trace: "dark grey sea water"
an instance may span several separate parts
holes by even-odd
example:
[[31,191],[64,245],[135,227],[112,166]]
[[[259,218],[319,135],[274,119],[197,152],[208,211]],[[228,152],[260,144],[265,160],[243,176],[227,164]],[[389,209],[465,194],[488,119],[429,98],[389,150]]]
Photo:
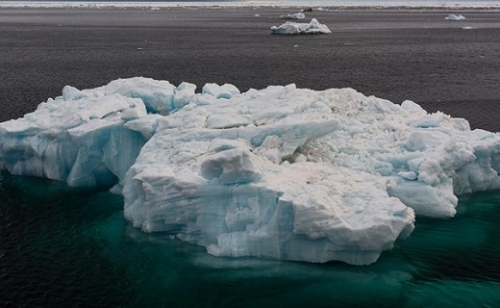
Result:
[[460,198],[457,217],[449,220],[418,219],[415,231],[408,239],[398,242],[395,248],[384,253],[377,263],[369,266],[350,266],[342,263],[312,264],[252,259],[228,259],[211,257],[201,248],[171,239],[165,234],[146,234],[133,228],[123,217],[122,198],[104,191],[86,191],[70,189],[61,183],[41,179],[13,176],[2,172],[0,179],[0,307],[311,307],[496,307],[500,301],[500,214],[500,193],[494,192],[476,194]]
[[[153,11],[84,11],[0,10],[0,117],[2,121],[20,116],[51,96],[60,95],[62,87],[67,84],[83,88],[99,86],[120,77],[147,76],[177,84],[186,80],[203,86],[204,82],[233,83],[241,89],[294,82],[300,87],[319,89],[347,86],[397,102],[411,98],[430,111],[439,110],[469,119],[473,127],[500,131],[498,120],[500,27],[498,13],[467,13],[465,23],[446,23],[442,13],[352,12],[315,12],[313,16],[332,26],[333,35],[318,37],[276,37],[269,34],[268,27],[277,22],[280,11],[236,11],[232,12],[179,10]],[[171,239],[165,234],[146,234],[133,228],[123,217],[123,199],[107,192],[69,189],[63,183],[0,173],[0,307],[397,307],[500,307],[500,192],[482,193],[461,197],[456,217],[448,220],[419,219],[411,236],[383,254],[376,264],[359,267],[339,263],[317,264],[251,259],[227,259],[211,257],[201,248]]]

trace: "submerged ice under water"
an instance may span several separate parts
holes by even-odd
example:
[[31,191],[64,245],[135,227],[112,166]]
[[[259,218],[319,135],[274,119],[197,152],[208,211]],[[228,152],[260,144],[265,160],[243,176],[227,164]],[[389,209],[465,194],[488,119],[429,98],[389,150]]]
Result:
[[289,86],[274,86],[242,93],[233,85],[206,84],[200,93],[195,93],[195,85],[184,83],[176,87],[167,82],[143,78],[115,80],[104,87],[82,91],[67,85],[61,96],[41,104],[36,111],[21,118],[0,124],[0,155],[2,167],[15,175],[29,175],[64,181],[71,187],[115,187],[111,190],[124,196],[124,215],[136,227],[148,232],[166,232],[182,240],[204,246],[210,254],[217,256],[240,257],[251,256],[285,260],[324,262],[335,260],[361,265],[375,262],[382,251],[393,248],[396,239],[407,237],[414,229],[415,215],[446,218],[456,215],[457,195],[500,188],[499,168],[500,135],[481,130],[471,130],[466,120],[452,118],[441,113],[429,114],[410,100],[397,105],[386,100],[365,96],[351,89],[316,91]]
[[351,266],[341,263],[314,264],[266,260],[253,258],[217,258],[209,255],[202,249],[156,233],[148,234],[135,229],[123,219],[123,198],[115,194],[68,188],[64,183],[34,178],[13,176],[2,171],[0,178],[0,306],[61,307],[78,306],[89,307],[227,307],[300,307],[307,306],[322,307],[334,305],[338,307],[465,307],[494,306],[500,301],[500,270],[497,265],[500,248],[499,226],[500,194],[496,192],[477,193],[460,198],[456,215],[452,220],[417,219],[415,231],[406,240],[398,241],[391,251],[384,252],[378,262],[368,266]]

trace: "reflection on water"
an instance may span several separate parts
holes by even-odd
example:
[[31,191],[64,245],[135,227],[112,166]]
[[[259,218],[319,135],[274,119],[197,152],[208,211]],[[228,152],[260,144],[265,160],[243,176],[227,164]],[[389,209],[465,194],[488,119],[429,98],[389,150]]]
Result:
[[171,239],[165,234],[146,234],[133,228],[123,217],[121,197],[110,193],[69,189],[59,182],[1,174],[0,180],[0,306],[11,305],[66,307],[76,305],[98,307],[243,307],[348,307],[445,307],[489,305],[494,306],[500,301],[500,268],[497,263],[500,252],[500,192],[483,193],[461,198],[457,216],[452,220],[418,219],[415,231],[408,239],[397,243],[394,249],[384,253],[378,262],[369,266],[352,266],[340,263],[312,264],[243,258],[239,259],[216,258],[207,254],[204,249]]

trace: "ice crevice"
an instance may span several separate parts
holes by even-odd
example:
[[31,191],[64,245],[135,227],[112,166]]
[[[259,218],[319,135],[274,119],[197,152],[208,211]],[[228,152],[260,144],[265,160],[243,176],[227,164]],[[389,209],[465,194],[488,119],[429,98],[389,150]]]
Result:
[[200,93],[195,93],[196,86],[187,82],[175,87],[166,81],[138,77],[115,80],[102,87],[84,90],[66,86],[60,96],[40,104],[35,112],[0,124],[0,166],[13,174],[35,176],[64,181],[74,187],[112,187],[113,191],[124,196],[124,216],[136,227],[148,232],[167,232],[182,240],[206,247],[208,252],[217,256],[241,257],[246,256],[313,262],[341,261],[357,265],[374,263],[383,250],[391,249],[396,239],[408,236],[414,228],[415,216],[453,217],[458,200],[457,195],[500,188],[500,138],[498,134],[477,129],[471,130],[466,120],[453,118],[440,112],[429,114],[414,102],[406,101],[400,105],[375,97],[367,97],[352,89],[331,89],[320,91],[297,89],[294,85],[274,86],[242,93],[233,85],[206,84]]

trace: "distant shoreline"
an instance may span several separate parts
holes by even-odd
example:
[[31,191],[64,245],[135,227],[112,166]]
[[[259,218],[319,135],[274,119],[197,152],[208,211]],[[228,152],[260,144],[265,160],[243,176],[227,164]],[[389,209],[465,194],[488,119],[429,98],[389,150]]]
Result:
[[285,8],[315,8],[327,10],[363,9],[372,10],[383,10],[387,9],[392,10],[414,10],[418,9],[443,10],[447,11],[454,10],[500,10],[500,3],[492,1],[470,2],[426,2],[422,1],[410,2],[380,2],[368,1],[329,3],[325,1],[315,1],[304,4],[298,2],[288,1],[200,1],[156,2],[113,1],[105,2],[77,1],[0,1],[0,8],[81,8],[94,9],[117,8],[176,8],[180,7],[193,8],[197,7],[218,9],[223,8],[241,8],[262,7]]

